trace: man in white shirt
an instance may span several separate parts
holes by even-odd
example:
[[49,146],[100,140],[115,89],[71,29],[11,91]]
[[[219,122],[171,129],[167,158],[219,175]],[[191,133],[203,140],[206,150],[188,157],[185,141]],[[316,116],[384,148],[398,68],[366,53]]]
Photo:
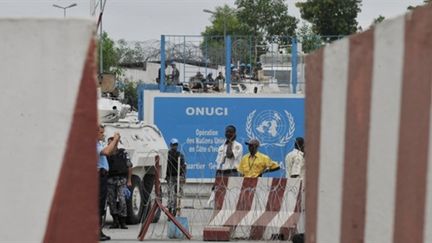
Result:
[[[236,128],[232,125],[228,125],[225,129],[225,133],[226,141],[218,149],[218,153],[216,159],[217,168],[216,169],[216,176],[239,176],[237,169],[243,155],[243,147],[240,143],[236,141]],[[215,192],[215,186],[213,186],[211,195],[207,203],[209,206],[214,202]]]
[[299,177],[304,178],[305,174],[305,170],[304,149],[304,139],[301,137],[297,137],[295,141],[294,149],[289,153],[287,154],[285,158],[286,172],[286,177],[289,178],[294,178]]
[[237,167],[240,163],[240,161],[243,155],[243,148],[241,144],[236,141],[236,128],[232,125],[228,125],[225,129],[226,142],[219,147],[217,156],[216,160],[217,168],[216,176],[238,176]]

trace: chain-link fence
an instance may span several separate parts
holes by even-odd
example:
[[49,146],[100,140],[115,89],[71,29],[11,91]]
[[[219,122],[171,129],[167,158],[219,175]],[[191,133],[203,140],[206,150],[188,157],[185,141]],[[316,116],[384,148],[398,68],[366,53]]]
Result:
[[[257,92],[265,92],[265,86],[282,87],[288,88],[283,93],[293,93],[288,86],[293,83],[297,83],[298,77],[291,77],[291,71],[293,67],[291,60],[292,38],[288,37],[277,37],[263,45],[259,39],[252,36],[170,36],[161,36],[161,67],[166,67],[164,72],[160,72],[161,85],[186,84],[192,90],[196,92],[231,91],[240,93]],[[256,89],[247,89],[251,84],[255,85]],[[277,89],[272,91],[277,93]]]
[[165,90],[165,85],[182,84],[194,92],[206,92],[223,91],[237,93],[304,93],[304,55],[334,40],[341,38],[341,36],[304,36],[300,37],[280,36],[274,36],[264,40],[253,36],[185,36],[167,35],[161,37],[161,68],[164,72],[159,71],[159,77],[161,90]]

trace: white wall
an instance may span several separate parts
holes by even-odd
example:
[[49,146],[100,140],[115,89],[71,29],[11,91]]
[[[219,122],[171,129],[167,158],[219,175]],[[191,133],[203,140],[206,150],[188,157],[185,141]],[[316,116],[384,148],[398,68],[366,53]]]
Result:
[[[158,75],[158,70],[161,64],[155,63],[147,63],[147,67],[146,70],[140,69],[125,69],[124,77],[128,79],[129,81],[133,81],[137,82],[141,80],[145,83],[156,83],[156,78]],[[217,68],[219,69],[214,69],[196,66],[187,64],[179,63],[175,63],[180,72],[180,81],[186,80],[186,82],[199,71],[205,75],[211,72],[213,73],[213,78],[216,78],[218,72],[222,71],[225,77],[225,72],[223,67]]]
[[[0,52],[2,57],[0,61],[1,84],[0,95],[0,108],[2,115],[0,126],[1,141],[0,152],[2,166],[0,180],[1,205],[0,210],[0,242],[43,242],[54,199],[57,194],[58,184],[63,163],[66,159],[69,138],[73,117],[86,59],[95,28],[95,23],[89,20],[67,19],[27,19],[0,19]],[[83,183],[82,188],[96,187],[96,177],[94,185]],[[60,223],[59,218],[53,218],[56,223]],[[84,208],[93,206],[91,205],[80,205]],[[90,166],[96,170],[96,164]],[[96,97],[96,89],[93,96]],[[73,191],[67,192],[73,195]]]

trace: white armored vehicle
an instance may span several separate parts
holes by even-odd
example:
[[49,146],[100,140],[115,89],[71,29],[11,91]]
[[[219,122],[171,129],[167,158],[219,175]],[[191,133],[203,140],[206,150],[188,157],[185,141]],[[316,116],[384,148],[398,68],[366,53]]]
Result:
[[111,123],[116,122],[120,119],[121,119],[125,118],[127,114],[130,110],[131,109],[130,105],[126,105],[116,100],[114,100],[107,98],[99,98],[98,101],[98,105],[99,121],[103,123]]
[[[136,116],[127,116],[126,119],[120,119],[109,122],[101,122],[105,127],[106,140],[116,132],[120,132],[121,138],[118,148],[124,148],[128,153],[133,165],[132,174],[132,180],[131,197],[128,201],[128,224],[137,224],[150,207],[150,195],[154,184],[155,172],[155,157],[160,156],[161,174],[165,175],[168,149],[163,136],[159,129],[155,125],[142,123],[138,121]],[[104,101],[104,107],[106,108],[106,101]],[[103,114],[99,113],[99,117]]]

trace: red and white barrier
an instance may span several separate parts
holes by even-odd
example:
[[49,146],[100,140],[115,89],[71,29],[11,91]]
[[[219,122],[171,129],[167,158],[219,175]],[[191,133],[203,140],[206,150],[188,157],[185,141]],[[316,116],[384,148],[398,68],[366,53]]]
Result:
[[98,188],[96,165],[97,158],[96,147],[97,126],[96,103],[95,50],[94,38],[95,24],[89,20],[26,19],[0,19],[0,72],[1,76],[0,101],[1,118],[0,133],[1,141],[0,152],[2,163],[2,174],[0,178],[0,192],[2,196],[0,211],[0,242],[98,242],[97,200]]
[[367,31],[336,42],[307,57],[306,62],[306,139],[307,143],[306,164],[306,239],[307,243],[350,242],[398,243],[403,242],[432,242],[432,133],[431,105],[432,73],[432,5],[427,7],[418,8],[404,16],[384,22]]
[[227,234],[231,238],[235,238],[257,240],[266,240],[282,238],[287,239],[297,231],[297,224],[300,218],[301,192],[301,185],[302,181],[298,179],[274,178],[253,178],[231,177],[217,177],[215,184],[215,209],[211,220],[208,225],[204,230],[204,240],[226,240]]

